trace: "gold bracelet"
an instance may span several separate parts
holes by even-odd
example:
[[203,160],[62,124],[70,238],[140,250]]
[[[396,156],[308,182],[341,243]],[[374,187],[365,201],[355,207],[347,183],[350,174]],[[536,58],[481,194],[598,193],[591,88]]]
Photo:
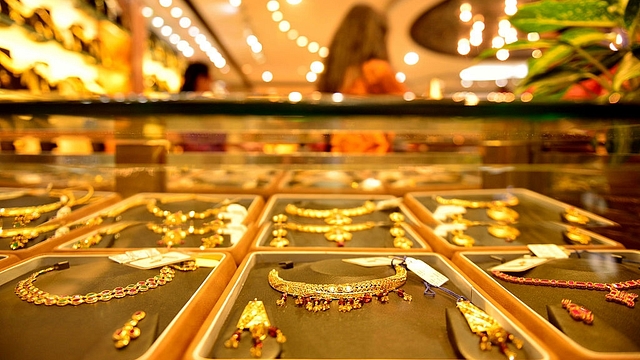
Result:
[[84,295],[59,295],[51,294],[36,287],[34,283],[40,275],[56,270],[63,270],[70,267],[68,261],[64,261],[34,273],[27,278],[18,282],[15,288],[15,294],[22,300],[38,305],[43,304],[47,306],[55,305],[59,306],[89,304],[93,304],[100,301],[105,302],[109,301],[114,298],[118,299],[127,296],[133,296],[166,284],[172,281],[175,275],[175,269],[183,271],[193,271],[197,269],[194,261],[189,261],[182,265],[170,265],[162,267],[159,274],[153,277],[130,284],[124,287],[117,287],[112,290],[104,290],[100,292],[90,292]]
[[296,305],[303,306],[306,310],[315,312],[329,310],[332,300],[338,300],[339,311],[346,312],[360,308],[363,304],[370,303],[375,296],[381,303],[389,302],[388,293],[395,292],[406,301],[411,301],[411,296],[405,293],[400,287],[407,281],[407,271],[403,266],[395,265],[396,274],[383,278],[340,284],[312,284],[285,280],[280,277],[277,270],[273,269],[268,273],[268,281],[271,287],[284,295],[275,303],[280,306],[284,306],[288,295],[294,296]]
[[362,206],[351,208],[342,209],[338,208],[328,209],[325,210],[315,209],[300,208],[293,204],[287,204],[285,208],[286,213],[302,217],[315,218],[330,218],[337,215],[347,217],[359,216],[372,213],[376,210],[376,204],[371,201],[366,201]]

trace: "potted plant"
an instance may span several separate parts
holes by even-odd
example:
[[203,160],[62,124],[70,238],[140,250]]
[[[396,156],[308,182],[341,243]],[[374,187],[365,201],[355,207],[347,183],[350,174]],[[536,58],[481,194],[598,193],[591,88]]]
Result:
[[[521,40],[506,45],[502,48],[512,51],[539,50],[535,52],[538,56],[529,59],[528,74],[517,86],[516,93],[530,92],[535,98],[548,100],[571,99],[579,98],[595,101],[607,101],[611,102],[640,100],[640,32],[638,28],[640,20],[640,0],[542,0],[521,5],[516,13],[508,18],[512,26],[521,32],[540,35],[535,41]],[[485,58],[494,54],[499,49],[491,49],[482,53],[480,57]]]

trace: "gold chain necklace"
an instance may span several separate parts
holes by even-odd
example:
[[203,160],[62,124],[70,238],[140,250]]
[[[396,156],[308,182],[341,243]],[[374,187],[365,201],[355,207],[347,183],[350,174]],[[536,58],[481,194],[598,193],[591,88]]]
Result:
[[454,198],[448,199],[441,196],[435,196],[435,201],[441,205],[450,205],[459,206],[472,209],[486,208],[487,215],[492,219],[498,221],[503,221],[509,223],[514,223],[519,219],[519,214],[514,210],[510,208],[519,204],[519,199],[515,196],[509,194],[506,200],[478,201],[474,201]]
[[351,208],[339,209],[341,208],[325,209],[326,210],[316,209],[300,208],[293,204],[287,204],[285,208],[286,213],[302,217],[315,218],[319,219],[324,218],[331,218],[337,216],[349,217],[358,216],[369,214],[375,211],[377,207],[375,203],[371,201],[366,201],[362,206]]
[[153,277],[130,284],[124,287],[117,287],[111,290],[104,290],[100,292],[90,292],[84,295],[59,295],[51,294],[36,287],[34,283],[40,275],[53,271],[66,269],[70,267],[68,261],[64,261],[34,273],[27,278],[18,282],[15,288],[15,294],[22,300],[38,305],[43,304],[47,306],[55,305],[59,306],[89,304],[93,304],[101,301],[106,302],[115,298],[117,299],[139,294],[166,284],[172,281],[175,275],[175,269],[182,271],[193,271],[197,269],[194,261],[190,261],[186,262],[181,265],[169,265],[161,268],[159,274]]
[[36,238],[42,234],[55,230],[57,231],[54,237],[56,237],[64,233],[68,232],[68,228],[61,225],[61,223],[56,223],[54,224],[43,224],[35,227],[10,229],[0,229],[0,238],[6,238],[11,237],[10,248],[13,250],[24,248],[29,241]]
[[403,266],[395,265],[395,274],[384,278],[341,284],[314,284],[284,280],[279,275],[277,270],[273,269],[268,273],[268,281],[271,287],[284,295],[275,303],[280,306],[284,305],[289,295],[294,296],[296,305],[304,307],[308,311],[315,312],[329,310],[332,300],[338,300],[338,308],[342,313],[361,308],[363,304],[370,303],[375,296],[381,303],[389,302],[388,293],[395,292],[406,301],[411,301],[411,296],[405,293],[400,287],[407,281],[407,271]]
[[55,216],[60,217],[67,215],[71,210],[72,206],[83,204],[89,200],[93,196],[94,192],[93,187],[89,186],[85,186],[87,191],[83,197],[76,199],[72,189],[54,190],[48,191],[48,195],[59,198],[59,200],[53,203],[33,206],[0,208],[0,217],[14,217],[13,223],[14,227],[26,225],[32,221],[38,219],[41,215],[52,211],[59,210],[57,215]]

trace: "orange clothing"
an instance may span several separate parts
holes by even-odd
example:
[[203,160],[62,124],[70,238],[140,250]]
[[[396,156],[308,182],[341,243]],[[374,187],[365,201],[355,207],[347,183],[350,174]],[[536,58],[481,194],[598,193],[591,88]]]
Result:
[[383,94],[403,95],[407,90],[406,87],[395,79],[395,73],[388,61],[377,59],[373,59],[364,63],[361,67],[360,71],[353,69],[346,73],[344,82],[340,90],[340,93],[354,95]]

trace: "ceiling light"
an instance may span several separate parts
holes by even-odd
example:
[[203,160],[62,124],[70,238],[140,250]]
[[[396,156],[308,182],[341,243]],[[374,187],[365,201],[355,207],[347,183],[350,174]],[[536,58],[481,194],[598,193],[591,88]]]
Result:
[[188,58],[192,57],[193,56],[195,52],[193,48],[189,47],[183,51],[183,55]]
[[295,91],[290,93],[289,94],[288,98],[290,102],[298,102],[302,100],[302,94],[299,92]]
[[282,20],[278,25],[280,31],[285,32],[289,31],[291,27],[289,22],[285,20]]
[[327,57],[329,53],[329,49],[326,47],[321,47],[318,52],[318,55],[323,58],[325,58]]
[[305,77],[308,83],[314,83],[317,79],[317,75],[315,72],[311,71],[309,73],[308,71]]
[[297,5],[301,3],[301,0],[287,0],[287,4],[288,3],[292,5]]
[[331,97],[332,101],[335,102],[342,102],[344,99],[344,97],[342,93],[333,93]]
[[264,71],[262,74],[262,80],[267,83],[272,81],[273,79],[273,74],[269,71]]
[[194,39],[197,44],[200,44],[206,41],[206,36],[203,34],[197,34]]
[[271,18],[272,16],[273,21],[278,22],[282,20],[283,18],[283,14],[279,11],[275,11],[274,13],[273,11]]
[[188,47],[190,47],[189,46],[188,42],[184,40],[180,40],[177,44],[177,46],[176,46],[178,50],[182,51]]
[[144,6],[141,12],[144,17],[147,18],[151,17],[153,15],[153,11],[150,7],[146,6],[145,8]]
[[181,17],[183,13],[182,9],[178,7],[175,7],[171,9],[170,13],[172,17],[177,18]]
[[172,5],[172,0],[159,0],[159,4],[164,7],[168,7]]
[[241,0],[229,0],[230,5],[232,5],[234,7],[240,7],[242,2]]
[[272,12],[273,12],[279,9],[280,5],[278,1],[276,0],[271,0],[267,2],[267,9]]
[[406,80],[406,74],[402,72],[397,72],[395,76],[396,80],[401,83],[404,83]]
[[540,36],[539,33],[535,32],[532,32],[527,34],[527,40],[532,42],[540,40]]
[[175,34],[171,34],[169,38],[169,42],[175,45],[176,44],[180,41],[180,37],[179,35],[174,33]]
[[252,52],[256,54],[261,52],[262,50],[262,44],[258,42],[256,42],[250,46]]
[[182,17],[179,22],[180,26],[185,29],[189,27],[191,24],[191,20],[187,17]]
[[320,61],[313,61],[310,66],[311,71],[318,74],[318,73],[322,73],[324,70],[324,64]]
[[152,26],[159,28],[163,26],[164,24],[164,20],[160,17],[154,17],[151,22]]
[[161,34],[165,36],[169,36],[171,35],[173,31],[171,27],[167,25],[166,25],[161,28]]
[[247,35],[246,41],[249,46],[251,46],[259,41],[255,35],[249,35],[248,37]]
[[419,60],[419,56],[417,53],[413,52],[407,52],[409,53],[405,54],[404,59],[405,64],[409,65],[413,65],[417,64]]
[[301,36],[297,38],[296,42],[298,46],[302,47],[306,47],[308,43],[308,38],[304,36]]
[[287,36],[290,40],[296,40],[299,35],[298,31],[294,29],[290,29],[292,30],[288,31]]
[[499,60],[504,61],[508,59],[510,55],[509,51],[506,49],[501,49],[496,52],[496,58]]
[[191,26],[188,31],[189,35],[193,37],[197,36],[200,32],[199,28],[198,28],[195,26]]
[[318,43],[316,42],[310,42],[308,46],[308,50],[312,53],[316,53],[319,49],[320,47]]

